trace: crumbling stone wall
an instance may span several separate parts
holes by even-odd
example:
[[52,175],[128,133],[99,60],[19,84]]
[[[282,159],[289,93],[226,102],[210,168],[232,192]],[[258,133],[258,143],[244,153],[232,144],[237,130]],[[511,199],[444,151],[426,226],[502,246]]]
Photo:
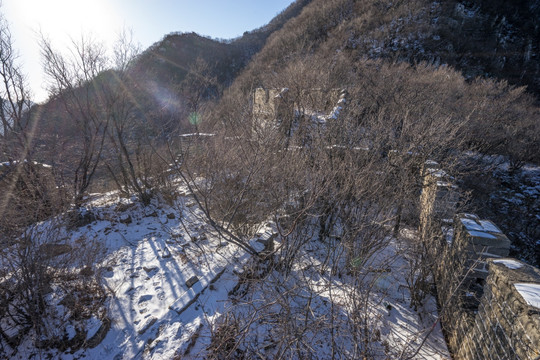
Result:
[[540,270],[514,259],[488,259],[489,272],[480,305],[469,330],[463,334],[463,339],[455,354],[457,359],[473,360],[478,359],[537,359],[540,355]]
[[289,120],[293,118],[297,115],[302,116],[311,116],[314,114],[326,114],[334,112],[336,107],[344,104],[347,93],[345,89],[332,89],[328,90],[320,89],[304,89],[298,94],[292,94],[288,88],[276,89],[272,89],[256,88],[253,94],[253,127],[254,131],[268,128],[273,125],[285,120]]
[[421,197],[421,233],[424,239],[434,239],[433,247],[440,249],[434,252],[440,259],[434,269],[441,320],[449,347],[456,359],[525,359],[532,360],[540,357],[540,270],[513,259],[504,258],[509,253],[510,241],[494,223],[480,219],[475,214],[458,214],[453,217],[452,225],[448,233],[448,227],[457,199],[452,193],[457,189],[451,184],[451,178],[430,162],[423,168],[424,187]]
[[450,223],[456,212],[459,195],[457,188],[452,182],[453,179],[445,172],[439,168],[439,164],[433,161],[427,161],[421,170],[422,182],[422,192],[420,198],[420,226],[422,239],[426,239],[434,234],[441,239],[443,238],[441,230],[441,226],[446,223]]
[[328,113],[334,108],[341,98],[346,95],[346,91],[343,89],[332,89],[328,90],[320,89],[314,88],[316,89],[306,89],[301,92],[300,100],[297,106],[314,112]]
[[436,270],[438,296],[441,308],[442,321],[450,348],[455,352],[463,346],[464,335],[471,332],[484,291],[484,283],[488,274],[487,259],[508,256],[510,241],[491,221],[479,219],[475,214],[457,214],[453,222],[453,237],[451,241],[446,243],[441,261]]
[[254,90],[253,99],[253,114],[254,126],[265,128],[268,123],[285,118],[285,117],[293,115],[293,104],[290,98],[288,88],[280,89],[268,89],[258,88]]

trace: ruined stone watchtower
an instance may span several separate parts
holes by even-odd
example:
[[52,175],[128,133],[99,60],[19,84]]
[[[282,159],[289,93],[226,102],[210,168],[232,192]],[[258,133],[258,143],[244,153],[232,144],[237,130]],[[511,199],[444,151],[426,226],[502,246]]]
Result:
[[346,102],[347,91],[344,89],[332,89],[328,90],[318,89],[304,89],[294,96],[288,88],[276,89],[272,89],[256,88],[253,94],[253,130],[255,131],[267,129],[285,122],[291,123],[301,117],[306,117],[317,123],[323,123],[327,120],[336,119]]

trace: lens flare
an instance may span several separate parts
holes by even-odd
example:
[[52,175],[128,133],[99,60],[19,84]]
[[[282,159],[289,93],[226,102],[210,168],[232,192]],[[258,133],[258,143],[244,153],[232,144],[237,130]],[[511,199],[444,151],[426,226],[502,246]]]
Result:
[[150,92],[156,101],[160,104],[161,108],[172,114],[180,112],[182,106],[176,95],[171,91],[165,87],[160,85],[153,81],[148,84],[148,88]]
[[189,120],[190,124],[195,125],[199,125],[200,121],[200,115],[196,112],[192,112],[189,116]]

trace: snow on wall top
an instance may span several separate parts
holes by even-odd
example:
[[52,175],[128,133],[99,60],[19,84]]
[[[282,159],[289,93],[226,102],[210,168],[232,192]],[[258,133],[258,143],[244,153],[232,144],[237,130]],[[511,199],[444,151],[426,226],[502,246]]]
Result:
[[528,283],[517,283],[513,285],[516,289],[527,303],[527,304],[536,308],[540,309],[540,284]]
[[524,265],[523,264],[516,260],[506,259],[500,259],[496,260],[493,260],[493,263],[502,264],[506,266],[507,268],[515,270],[520,268]]
[[503,235],[500,229],[494,224],[490,220],[485,220],[475,219],[467,217],[463,217],[459,219],[471,236],[474,236],[491,238],[495,238],[494,234],[498,234]]

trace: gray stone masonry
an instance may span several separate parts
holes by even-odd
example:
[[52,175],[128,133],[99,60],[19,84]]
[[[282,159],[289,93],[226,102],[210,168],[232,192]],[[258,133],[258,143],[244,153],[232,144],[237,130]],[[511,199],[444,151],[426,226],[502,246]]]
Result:
[[486,259],[491,258],[498,258],[504,256],[508,256],[511,243],[510,241],[495,224],[488,220],[482,220],[473,214],[457,214],[454,220],[454,244],[451,246],[457,246],[465,250],[463,255],[467,257],[466,268],[469,269],[468,274],[468,279],[485,279],[488,275]]
[[439,169],[439,164],[428,159],[421,170],[421,175],[423,184],[420,202],[420,227],[422,239],[426,239],[436,236],[442,237],[441,229],[441,225],[451,221],[455,215],[459,196],[458,188],[452,183],[453,178],[443,171]]

